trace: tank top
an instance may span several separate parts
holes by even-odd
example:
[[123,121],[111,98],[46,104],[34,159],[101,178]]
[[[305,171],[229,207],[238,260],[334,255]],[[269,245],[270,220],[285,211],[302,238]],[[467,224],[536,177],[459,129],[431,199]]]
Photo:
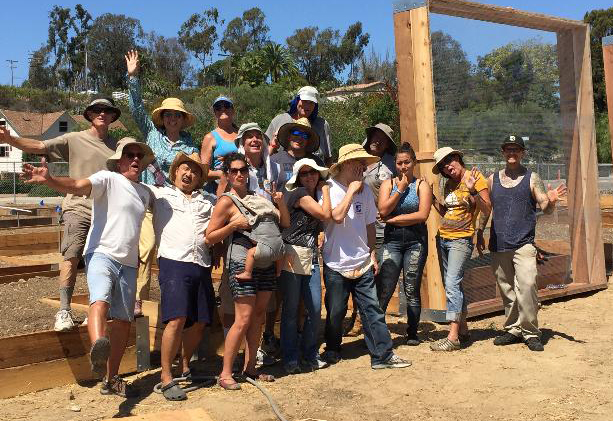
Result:
[[238,149],[234,142],[223,139],[219,133],[215,129],[211,133],[216,141],[216,145],[213,151],[213,169],[217,170],[221,168],[222,163],[218,158],[226,155],[232,152],[237,152]]
[[489,249],[494,252],[513,251],[527,244],[533,243],[535,238],[536,214],[536,202],[533,197],[530,187],[531,171],[527,170],[523,178],[517,186],[510,188],[503,187],[500,181],[498,170],[493,176],[493,183],[491,197],[493,212],[490,234]]
[[417,190],[418,186],[417,179],[414,179],[400,196],[399,200],[391,215],[394,216],[416,212],[419,210],[419,198]]

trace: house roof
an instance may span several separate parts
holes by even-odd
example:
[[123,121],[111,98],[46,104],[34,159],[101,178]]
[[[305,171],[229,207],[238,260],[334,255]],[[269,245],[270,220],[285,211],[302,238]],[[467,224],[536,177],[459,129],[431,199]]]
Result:
[[327,97],[334,96],[352,93],[367,92],[374,92],[381,91],[385,87],[385,83],[381,81],[375,81],[375,82],[363,84],[352,85],[339,87],[333,90],[327,92],[322,96]]
[[59,117],[66,113],[63,111],[51,113],[39,113],[16,111],[4,109],[0,110],[13,129],[17,132],[19,136],[40,136],[48,130]]
[[[119,129],[123,130],[127,130],[126,126],[119,120],[117,120],[110,124],[109,129],[111,130],[115,130]],[[90,122],[86,120],[84,116],[82,115],[72,115],[70,116],[74,119],[77,124],[81,124],[85,125],[90,126]]]

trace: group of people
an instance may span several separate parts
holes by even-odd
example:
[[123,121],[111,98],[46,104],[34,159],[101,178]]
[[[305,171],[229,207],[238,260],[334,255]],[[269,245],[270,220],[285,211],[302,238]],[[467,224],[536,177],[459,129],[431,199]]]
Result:
[[[535,225],[537,205],[548,214],[566,187],[546,190],[538,175],[520,164],[526,149],[521,136],[508,136],[500,146],[507,167],[486,179],[477,169],[465,169],[462,152],[445,146],[435,152],[433,172],[446,178],[442,200],[437,199],[432,186],[413,174],[417,159],[408,141],[396,146],[391,128],[382,122],[365,130],[365,142],[341,146],[337,161],[332,163],[329,125],[318,113],[319,96],[315,87],[302,87],[291,101],[288,111],[275,117],[265,132],[257,123],[235,124],[233,100],[221,95],[211,104],[217,127],[204,137],[200,150],[186,129],[196,121],[178,98],[167,98],[149,116],[145,110],[138,81],[138,52],[130,51],[126,56],[131,112],[145,140],[110,138],[107,127],[122,113],[109,98],[93,100],[83,113],[91,128],[44,141],[14,137],[0,126],[0,140],[27,152],[69,162],[69,178],[50,175],[44,157],[38,167],[24,164],[24,177],[30,182],[44,183],[67,194],[63,204],[64,235],[60,281],[61,308],[56,317],[55,330],[64,331],[74,327],[70,307],[79,259],[85,258],[90,304],[87,323],[92,346],[90,352],[92,371],[103,379],[101,393],[133,396],[137,391],[117,374],[133,318],[142,314],[142,300],[148,298],[151,264],[157,257],[164,329],[161,348],[161,391],[168,400],[185,400],[185,391],[173,380],[172,363],[180,350],[182,378],[191,376],[190,360],[215,309],[215,293],[211,279],[211,267],[223,261],[223,275],[219,291],[226,346],[218,384],[226,390],[239,390],[241,378],[273,382],[274,376],[256,370],[258,357],[277,343],[273,330],[277,312],[281,308],[280,349],[283,366],[288,374],[320,369],[341,360],[343,325],[350,294],[359,315],[373,369],[409,367],[412,363],[396,355],[384,315],[401,273],[407,304],[406,345],[419,346],[420,284],[428,252],[428,231],[426,225],[432,206],[442,217],[436,241],[447,298],[446,317],[451,326],[448,336],[429,345],[433,351],[457,351],[469,335],[462,281],[465,266],[473,251],[473,236],[480,252],[485,248],[483,232],[493,212],[489,246],[507,317],[504,334],[495,339],[496,346],[525,342],[531,350],[542,350],[537,320]],[[318,343],[322,301],[322,271],[325,288],[325,350],[320,356]],[[233,371],[235,359],[244,340],[245,350],[241,375]],[[114,321],[109,329],[107,316]]]

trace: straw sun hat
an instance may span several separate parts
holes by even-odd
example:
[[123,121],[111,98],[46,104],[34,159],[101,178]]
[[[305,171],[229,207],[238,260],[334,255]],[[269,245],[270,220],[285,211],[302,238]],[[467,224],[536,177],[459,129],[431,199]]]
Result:
[[437,149],[434,153],[433,157],[435,161],[435,164],[432,169],[432,174],[439,174],[440,172],[438,166],[448,155],[455,154],[459,155],[461,157],[463,156],[463,152],[450,147],[444,147]]
[[118,141],[116,150],[113,155],[108,158],[106,162],[107,169],[111,171],[117,171],[117,167],[116,163],[122,156],[124,148],[132,144],[136,145],[140,148],[144,155],[143,159],[141,160],[142,168],[146,167],[154,161],[155,157],[151,149],[147,144],[140,142],[133,138],[129,137],[125,137]]
[[162,112],[165,110],[173,110],[182,112],[185,115],[183,129],[187,128],[195,123],[195,116],[187,111],[184,106],[183,101],[177,98],[167,98],[163,100],[161,105],[152,112],[152,120],[154,124],[158,127],[163,127],[163,123]]
[[367,153],[363,146],[356,144],[348,144],[343,146],[339,150],[339,155],[338,162],[332,165],[329,171],[332,176],[337,175],[340,170],[341,163],[351,160],[359,159],[364,160],[370,165],[379,161],[381,159],[378,157]]
[[298,130],[305,132],[309,134],[308,142],[305,149],[307,153],[312,153],[319,148],[320,141],[319,136],[311,127],[311,124],[307,117],[302,117],[293,122],[282,125],[278,132],[277,137],[278,141],[283,148],[287,150],[291,131]]
[[170,167],[169,172],[169,176],[170,180],[174,185],[176,174],[176,170],[182,163],[187,162],[193,162],[200,168],[202,176],[200,177],[200,181],[196,188],[199,189],[204,185],[207,179],[208,169],[206,165],[201,162],[200,158],[198,153],[194,153],[190,155],[186,155],[184,152],[178,152],[173,161]]

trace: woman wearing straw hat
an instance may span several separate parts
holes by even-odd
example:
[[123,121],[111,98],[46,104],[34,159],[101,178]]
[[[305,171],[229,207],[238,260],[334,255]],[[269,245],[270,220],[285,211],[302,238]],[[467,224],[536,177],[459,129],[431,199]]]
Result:
[[202,162],[210,164],[208,175],[210,182],[205,186],[205,190],[220,197],[226,189],[227,181],[222,170],[223,157],[232,152],[237,152],[237,147],[235,143],[237,136],[237,127],[234,121],[235,112],[232,100],[226,96],[220,95],[213,102],[212,107],[216,122],[216,128],[205,135],[202,141],[201,156]]
[[363,184],[363,173],[367,166],[378,161],[379,157],[368,154],[360,144],[349,144],[339,148],[339,161],[330,168],[330,172],[333,177],[330,181],[331,219],[326,225],[323,250],[325,293],[325,303],[327,312],[325,333],[326,351],[322,357],[330,363],[336,363],[341,359],[342,325],[347,309],[349,294],[353,293],[364,326],[365,341],[371,356],[371,367],[375,369],[408,367],[411,363],[395,355],[392,349],[393,343],[382,311],[379,305],[374,278],[378,268],[375,252],[375,222],[377,215],[375,199],[369,187]]
[[331,165],[331,155],[330,130],[328,122],[318,114],[319,108],[319,94],[316,88],[311,86],[303,86],[297,93],[290,103],[288,111],[275,116],[267,128],[266,133],[269,139],[273,139],[274,143],[278,143],[278,132],[284,124],[291,123],[302,118],[307,118],[312,128],[318,135],[320,142],[317,148],[312,152],[327,165]]
[[[169,178],[169,169],[177,153],[182,152],[188,155],[199,152],[194,144],[191,134],[184,130],[195,123],[195,117],[185,109],[183,102],[176,98],[166,98],[159,107],[154,110],[151,117],[147,115],[144,105],[137,76],[139,71],[139,59],[137,50],[130,50],[125,57],[128,72],[129,98],[129,106],[133,117],[144,137],[147,144],[153,151],[156,159],[142,173],[142,180],[145,184],[161,186],[172,184]],[[139,267],[136,305],[135,310],[136,315],[142,315],[142,300],[149,298],[149,289],[151,278],[150,271],[154,255],[153,251],[155,242],[151,212],[147,212],[143,221],[139,246]]]
[[[318,350],[318,334],[321,315],[321,281],[318,254],[318,236],[322,229],[322,221],[328,221],[331,217],[331,208],[329,191],[330,187],[325,181],[328,175],[328,169],[317,165],[313,159],[303,158],[294,164],[292,177],[286,184],[287,191],[292,192],[287,203],[290,213],[290,227],[283,230],[286,254],[279,282],[283,295],[281,323],[281,348],[285,371],[289,374],[296,374],[301,371],[298,360],[299,350],[301,346],[304,364],[309,371],[324,368],[327,364],[320,358]],[[299,343],[298,336],[299,305],[302,300],[308,313],[302,331],[302,344]]]
[[432,343],[430,347],[434,351],[453,351],[461,349],[461,341],[468,341],[468,326],[466,322],[467,303],[464,295],[462,283],[466,262],[470,259],[473,249],[473,236],[475,232],[475,222],[479,211],[490,215],[491,205],[487,181],[477,168],[467,171],[464,164],[462,152],[449,147],[443,147],[434,152],[435,166],[431,169],[434,174],[440,174],[447,179],[444,188],[444,199],[441,204],[433,194],[433,205],[442,217],[437,238],[437,244],[446,294],[446,320],[450,322],[450,329],[447,337]]

